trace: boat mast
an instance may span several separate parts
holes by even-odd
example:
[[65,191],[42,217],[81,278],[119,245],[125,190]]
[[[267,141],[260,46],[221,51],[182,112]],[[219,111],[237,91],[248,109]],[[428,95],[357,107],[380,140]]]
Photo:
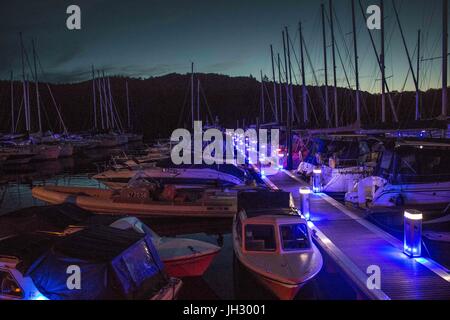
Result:
[[191,116],[192,128],[194,128],[194,64],[192,61],[191,66]]
[[108,130],[111,129],[112,124],[110,122],[110,118],[109,99],[107,95],[106,86],[106,81],[104,71],[102,71],[102,87],[104,98],[105,115],[106,123],[106,127]]
[[417,53],[417,70],[416,68],[417,78],[416,97],[415,119],[416,121],[420,120],[421,116],[420,115],[420,61],[421,57],[420,59],[421,34],[421,30],[419,28],[418,33]]
[[335,124],[336,129],[339,125],[338,104],[337,83],[336,64],[335,45],[335,41],[333,17],[333,4],[332,0],[329,0],[329,4],[330,24],[331,31],[332,45],[332,56],[333,68],[334,90],[334,102]]
[[355,64],[356,90],[355,95],[356,95],[355,99],[356,103],[356,125],[358,129],[360,128],[361,124],[361,117],[360,94],[359,71],[358,58],[358,53],[357,40],[356,27],[355,4],[355,0],[351,0],[352,12],[352,24],[353,34],[354,54]]
[[265,112],[264,95],[264,83],[262,70],[260,70],[261,87],[260,108],[260,114],[262,121],[263,125],[265,122]]
[[32,40],[33,60],[34,64],[34,68],[35,76],[34,74],[36,93],[36,100],[37,106],[38,122],[39,134],[42,134],[42,126],[41,117],[40,100],[39,89],[38,80],[37,67],[36,62],[36,58],[35,43],[33,39]]
[[[409,66],[413,79],[415,87],[416,95],[416,106],[415,119],[418,120],[418,97],[419,87],[418,80],[414,71],[412,61],[406,42],[403,31],[402,25],[401,25],[397,9],[394,1],[392,1],[393,6],[396,18],[399,28],[403,43],[406,53],[408,60]],[[419,40],[418,45],[420,42],[420,30],[419,33]],[[419,56],[420,50],[419,52],[418,50],[418,58]]]
[[442,64],[442,116],[445,120],[447,116],[447,88],[448,56],[448,0],[443,0],[443,6],[442,10],[443,14],[443,18],[442,47],[442,55],[443,59]]
[[386,84],[385,67],[385,42],[384,37],[385,33],[384,14],[384,0],[380,0],[380,4],[381,24],[381,48],[380,59],[382,83],[382,89],[381,87],[382,92],[381,96],[382,112],[382,123],[386,123],[386,108],[385,103],[386,105],[385,93],[386,87],[385,82]]
[[323,3],[321,5],[322,23],[322,27],[323,49],[324,66],[325,94],[325,98],[324,102],[325,106],[325,114],[327,126],[328,126],[330,120],[329,113],[329,102],[328,81],[328,73],[327,52],[326,36],[325,17],[325,7]]
[[21,54],[22,66],[22,79],[23,95],[25,122],[25,129],[28,133],[30,130],[29,120],[28,116],[27,97],[26,80],[25,71],[24,50],[23,43],[22,34],[20,31],[19,35],[20,39]]
[[304,52],[303,45],[304,45],[302,29],[302,24],[303,23],[299,22],[299,29],[300,45],[301,65],[302,86],[302,98],[303,114],[303,118],[305,125],[308,121],[307,98],[306,80],[305,73],[304,56]]
[[288,72],[287,68],[288,66],[287,61],[286,46],[285,33],[286,32],[282,31],[283,43],[284,63],[285,86],[286,94],[286,121],[291,118],[287,115],[290,113],[290,101],[289,97],[288,78]]
[[109,103],[110,112],[111,120],[111,127],[113,130],[116,129],[119,131],[121,131],[121,129],[116,118],[116,113],[115,115],[114,108],[112,98],[112,94],[110,82],[110,77],[109,75],[106,79],[107,83],[106,81],[107,86]]
[[198,76],[197,79],[197,120],[199,121],[201,120],[200,111],[200,80]]
[[287,75],[289,75],[288,79],[289,79],[288,83],[289,95],[289,101],[290,117],[291,121],[290,125],[292,124],[294,113],[293,93],[292,90],[292,69],[290,51],[290,39],[288,29],[286,25],[285,29],[286,33],[287,57],[288,61],[287,69],[288,71]]
[[100,74],[100,71],[97,71],[97,81],[96,81],[99,92],[100,108],[101,126],[102,130],[105,130],[104,111],[104,101],[102,93],[102,86]]
[[278,79],[279,85],[278,83],[279,91],[279,99],[280,117],[280,122],[283,122],[284,118],[283,114],[283,104],[282,85],[282,75],[280,54],[278,52],[277,54],[278,73]]
[[30,102],[29,89],[29,82],[28,73],[26,76],[25,86],[26,100],[27,101],[25,110],[27,115],[28,122],[27,129],[28,132],[31,132],[31,118],[30,107],[29,100]]
[[286,96],[287,101],[286,105],[287,109],[286,115],[286,119],[287,125],[286,124],[287,142],[288,155],[287,160],[287,170],[292,170],[292,140],[291,127],[292,123],[291,116],[291,104],[289,88],[288,65],[286,51],[286,42],[289,48],[287,29],[285,26],[286,35],[284,31],[282,32],[283,38],[283,45],[285,62]]
[[14,92],[13,75],[13,71],[11,71],[11,133],[15,134],[15,122],[14,105]]
[[273,84],[274,103],[275,111],[275,120],[278,124],[278,104],[277,99],[278,101],[277,95],[276,82],[275,71],[274,58],[273,47],[274,46],[270,45],[271,57],[272,68]]
[[[376,59],[378,65],[381,73],[383,69],[382,66],[380,59],[381,55],[378,54],[378,51],[375,44],[374,38],[372,34],[368,28],[367,29],[370,40]],[[386,92],[387,92],[391,110],[393,115],[394,121],[394,122],[398,122],[398,117],[396,111],[394,107],[394,103],[391,95],[390,92],[388,84],[384,80],[384,84]],[[362,5],[361,0],[359,0],[359,6],[361,11],[361,15],[364,19],[366,18],[364,9]]]
[[97,130],[97,113],[96,100],[96,96],[95,79],[95,74],[94,67],[92,64],[92,81],[93,99],[93,105],[94,123],[94,128],[96,132]]
[[128,130],[132,129],[131,128],[131,124],[130,109],[129,98],[129,94],[128,81],[126,81],[126,93],[127,109],[127,114],[128,126]]

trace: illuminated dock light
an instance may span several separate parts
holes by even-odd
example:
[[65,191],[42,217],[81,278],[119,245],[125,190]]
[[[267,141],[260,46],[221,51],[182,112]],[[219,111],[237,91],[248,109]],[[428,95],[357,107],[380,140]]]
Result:
[[300,209],[306,220],[310,220],[310,197],[311,191],[309,187],[302,187],[299,189],[300,197]]
[[316,193],[320,193],[322,188],[321,183],[322,168],[316,168],[314,169],[313,170],[313,177],[312,181],[313,187],[313,192]]
[[407,209],[404,213],[404,253],[410,257],[421,257],[422,233],[422,227],[423,215],[420,211],[411,209]]

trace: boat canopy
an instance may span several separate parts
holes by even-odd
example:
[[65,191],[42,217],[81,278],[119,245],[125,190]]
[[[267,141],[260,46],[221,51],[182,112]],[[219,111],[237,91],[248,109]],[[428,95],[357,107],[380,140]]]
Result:
[[240,192],[238,196],[238,208],[246,210],[271,209],[287,209],[291,208],[291,196],[289,192],[277,191],[258,190],[252,191]]
[[[55,243],[30,269],[27,275],[31,277],[39,291],[51,300],[80,300],[103,299],[143,299],[151,297],[167,284],[168,279],[163,270],[164,267],[152,243],[150,236],[104,226],[89,227]],[[69,266],[78,266],[80,271],[81,288],[76,290],[68,289],[67,282],[70,275]]]
[[376,170],[375,174],[384,178],[394,184],[428,183],[435,182],[441,182],[450,181],[450,166],[447,165],[450,161],[450,147],[443,144],[437,144],[415,141],[396,143],[394,147],[392,145],[384,150],[381,158]]

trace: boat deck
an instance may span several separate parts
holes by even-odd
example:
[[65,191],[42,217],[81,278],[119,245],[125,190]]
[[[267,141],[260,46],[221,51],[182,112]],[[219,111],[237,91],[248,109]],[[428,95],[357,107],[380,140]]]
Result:
[[[421,258],[410,258],[403,254],[403,243],[371,223],[364,219],[361,212],[343,205],[325,194],[311,195],[310,209],[311,213],[311,226],[315,233],[315,238],[320,246],[327,252],[350,279],[364,295],[371,299],[388,299],[399,300],[422,299],[450,299],[450,274],[448,270],[429,259]],[[281,189],[292,193],[297,207],[299,205],[299,187],[307,184],[289,171],[281,171],[276,175],[266,178],[266,182],[273,188]],[[368,279],[371,274],[367,269],[371,266],[378,266],[381,271],[381,289],[369,289],[367,285]]]

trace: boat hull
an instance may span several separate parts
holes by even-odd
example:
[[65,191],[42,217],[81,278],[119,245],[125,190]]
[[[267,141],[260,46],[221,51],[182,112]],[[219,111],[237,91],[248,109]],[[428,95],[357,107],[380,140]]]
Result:
[[237,211],[236,204],[212,204],[214,203],[192,204],[174,203],[170,202],[166,203],[131,203],[115,202],[108,198],[112,195],[112,191],[108,190],[89,188],[53,187],[37,187],[33,188],[32,193],[33,197],[51,204],[55,204],[72,203],[84,209],[98,213],[117,214],[130,214],[141,217],[146,217],[150,216],[159,217],[165,217],[169,216],[180,217],[204,217],[227,218],[232,218]]
[[204,254],[191,257],[177,259],[173,259],[163,260],[166,270],[169,275],[173,277],[199,277],[203,275],[207,269],[218,253],[217,251],[212,253]]
[[179,279],[175,278],[171,278],[168,285],[163,288],[150,299],[151,300],[176,300],[182,287],[182,281]]

